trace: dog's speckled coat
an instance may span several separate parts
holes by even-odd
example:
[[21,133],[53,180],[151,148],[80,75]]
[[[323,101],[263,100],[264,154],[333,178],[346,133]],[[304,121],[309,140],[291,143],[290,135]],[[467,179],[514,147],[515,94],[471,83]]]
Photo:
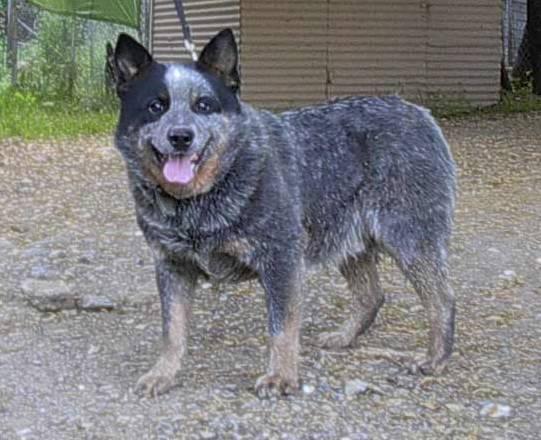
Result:
[[[139,380],[139,389],[153,395],[172,387],[186,349],[192,298],[198,276],[218,281],[237,281],[257,277],[266,293],[270,337],[270,362],[268,372],[255,384],[259,396],[291,392],[298,388],[298,360],[303,278],[306,266],[321,262],[337,264],[354,294],[352,314],[338,331],[320,336],[323,346],[347,346],[370,326],[384,300],[376,269],[378,253],[384,252],[392,256],[420,296],[430,319],[430,340],[427,359],[420,368],[427,374],[442,369],[452,351],[454,327],[454,298],[447,281],[447,249],[451,233],[455,188],[455,166],[443,135],[428,111],[396,97],[355,97],[279,114],[257,110],[238,99],[237,48],[231,31],[225,29],[205,47],[197,63],[186,65],[163,65],[155,62],[142,46],[123,34],[109,60],[122,104],[116,143],[126,162],[129,182],[136,204],[137,221],[154,253],[163,317],[164,351],[154,368]],[[166,180],[164,166],[168,160],[182,161],[189,156],[195,175],[186,185]],[[191,135],[180,145],[170,137],[173,129]]]

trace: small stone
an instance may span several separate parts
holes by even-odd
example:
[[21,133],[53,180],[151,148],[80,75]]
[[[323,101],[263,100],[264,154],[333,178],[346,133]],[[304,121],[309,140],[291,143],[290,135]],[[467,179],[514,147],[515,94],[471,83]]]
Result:
[[302,389],[303,393],[308,395],[313,393],[315,391],[315,387],[313,385],[309,384],[303,384]]
[[201,432],[200,433],[200,438],[205,440],[209,440],[217,438],[216,433],[215,433],[211,431],[203,431]]
[[210,289],[212,286],[212,284],[208,282],[202,282],[201,284],[201,288],[204,289]]
[[480,411],[480,415],[485,417],[498,418],[506,418],[511,416],[512,410],[510,406],[504,404],[500,404],[492,402],[486,402],[482,407]]
[[54,269],[47,265],[42,264],[38,264],[33,266],[30,270],[30,277],[36,279],[43,279],[41,280],[58,278],[59,274]]
[[16,249],[15,245],[9,241],[3,238],[0,238],[0,254],[8,255]]
[[93,355],[99,352],[100,350],[100,348],[98,346],[90,345],[89,349],[87,350],[87,354],[89,355]]
[[22,225],[10,225],[10,229],[14,232],[23,234],[28,232],[29,230],[30,229],[26,226]]
[[515,271],[511,270],[507,270],[503,271],[499,276],[499,278],[504,280],[511,281],[515,280],[517,277],[517,275]]
[[22,429],[21,429],[16,432],[18,436],[19,437],[23,439],[27,438],[32,432],[31,428],[24,428]]
[[54,250],[49,254],[50,258],[57,259],[67,258],[67,253],[63,250]]
[[111,310],[116,307],[115,303],[110,299],[108,297],[88,294],[89,295],[83,295],[77,303],[77,307],[82,310],[91,311],[107,310]]
[[91,429],[92,428],[94,424],[89,420],[85,419],[81,419],[76,421],[76,425],[79,429],[87,431]]
[[354,379],[346,382],[344,387],[344,391],[347,396],[352,396],[365,393],[368,391],[369,387],[368,383],[365,382],[358,379]]
[[234,383],[227,383],[229,384],[225,384],[224,387],[227,391],[237,391],[238,387],[238,385]]
[[43,258],[49,257],[51,253],[51,248],[50,250],[51,243],[46,240],[36,242],[27,247],[22,251],[20,255],[22,259]]
[[28,278],[21,283],[21,289],[26,298],[31,305],[41,311],[48,312],[54,312],[62,310],[74,309],[76,304],[76,296],[72,293],[70,288],[67,284],[60,280],[39,280]]
[[464,408],[463,406],[458,404],[449,403],[444,406],[451,412],[456,413],[461,412]]
[[536,260],[537,264],[540,264],[541,266],[541,257],[538,257]]

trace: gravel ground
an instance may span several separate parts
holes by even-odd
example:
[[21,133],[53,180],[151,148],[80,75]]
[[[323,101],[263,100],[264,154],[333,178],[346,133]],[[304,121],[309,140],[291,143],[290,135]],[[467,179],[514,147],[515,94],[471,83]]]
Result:
[[452,257],[452,280],[458,301],[457,345],[447,373],[438,377],[422,377],[406,372],[399,362],[401,354],[421,353],[425,348],[427,324],[418,299],[388,260],[382,263],[382,279],[388,301],[368,335],[360,339],[356,348],[340,351],[322,351],[313,343],[320,332],[334,327],[343,317],[349,300],[344,283],[334,270],[322,268],[310,275],[304,324],[301,373],[304,391],[294,397],[260,402],[251,390],[255,380],[264,369],[266,361],[264,303],[261,289],[255,283],[216,287],[202,284],[196,304],[190,354],[176,389],[155,399],[139,399],[132,390],[139,376],[150,368],[159,351],[160,315],[150,255],[136,226],[121,161],[109,137],[46,143],[0,142],[0,416],[0,439],[167,439],[172,438],[323,439],[476,438],[539,439],[541,423],[541,113],[515,116],[467,119],[443,124],[460,169],[460,190]]

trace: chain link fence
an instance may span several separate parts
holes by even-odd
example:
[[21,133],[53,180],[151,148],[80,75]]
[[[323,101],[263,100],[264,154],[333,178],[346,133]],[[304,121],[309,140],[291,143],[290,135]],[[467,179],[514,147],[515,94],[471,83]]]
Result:
[[[70,16],[64,16],[47,12],[29,4],[23,0],[17,0],[15,4],[17,9],[17,39],[16,85],[20,88],[51,100],[62,99],[74,100],[86,107],[98,107],[111,101],[105,70],[106,42],[115,42],[119,32],[126,32],[143,41],[146,34],[146,13],[149,1],[143,0],[141,29],[137,30],[125,26]],[[11,75],[8,68],[7,29],[7,8],[8,0],[0,0],[0,53],[2,64],[0,68],[0,90],[10,83]]]
[[[528,13],[534,10],[533,5],[534,0],[503,0],[503,18],[502,25],[503,47],[503,64],[506,70],[511,76],[512,79],[521,83],[529,83],[532,79],[535,57],[540,57],[540,51],[538,38],[539,30],[541,27],[541,18],[538,12],[534,15],[528,17]],[[535,35],[532,34],[530,28],[534,29]],[[530,21],[530,27],[528,27],[528,21]]]

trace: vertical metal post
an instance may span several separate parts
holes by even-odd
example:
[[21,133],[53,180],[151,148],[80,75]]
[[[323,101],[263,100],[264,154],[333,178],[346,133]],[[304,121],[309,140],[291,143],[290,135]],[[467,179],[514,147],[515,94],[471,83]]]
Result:
[[514,25],[515,21],[514,17],[514,13],[513,0],[506,0],[505,5],[505,25],[507,26],[503,28],[507,31],[506,36],[504,33],[504,38],[507,37],[505,42],[506,44],[506,50],[507,66],[512,66],[514,62],[514,55],[516,52],[515,44]]
[[541,96],[541,3],[537,0],[528,0],[527,7],[527,25],[530,48],[530,55],[533,78],[533,94]]
[[17,0],[8,0],[7,21],[7,62],[11,77],[11,82],[14,87],[17,83],[17,61],[18,57],[17,50],[17,13],[16,6]]

